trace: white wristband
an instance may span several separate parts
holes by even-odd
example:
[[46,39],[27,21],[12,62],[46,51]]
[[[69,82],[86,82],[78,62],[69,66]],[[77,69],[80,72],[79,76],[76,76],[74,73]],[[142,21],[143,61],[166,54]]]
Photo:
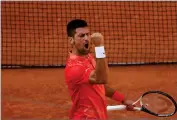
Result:
[[104,46],[99,46],[101,47],[95,47],[95,50],[96,58],[105,58],[106,57],[105,52]]

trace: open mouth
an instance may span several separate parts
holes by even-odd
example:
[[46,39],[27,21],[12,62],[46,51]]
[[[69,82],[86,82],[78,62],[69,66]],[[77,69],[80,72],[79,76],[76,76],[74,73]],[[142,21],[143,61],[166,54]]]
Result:
[[86,45],[85,43],[85,48],[87,48],[87,50],[89,46],[88,42]]

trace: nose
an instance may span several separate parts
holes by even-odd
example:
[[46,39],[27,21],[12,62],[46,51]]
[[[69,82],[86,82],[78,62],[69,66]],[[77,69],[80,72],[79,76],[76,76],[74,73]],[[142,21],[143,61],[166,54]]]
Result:
[[89,40],[89,36],[87,35],[85,35],[84,38],[85,41],[88,41]]

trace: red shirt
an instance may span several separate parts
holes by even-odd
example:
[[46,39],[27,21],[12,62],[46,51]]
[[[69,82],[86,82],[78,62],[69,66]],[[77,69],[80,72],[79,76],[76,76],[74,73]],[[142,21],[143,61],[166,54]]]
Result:
[[105,91],[104,85],[100,84],[90,84],[88,79],[91,72],[92,71],[95,69],[95,65],[96,63],[92,55],[90,54],[89,53],[87,57],[84,57],[78,56],[71,54],[67,62],[65,70],[65,74],[66,84],[68,85],[69,93],[70,93],[73,104],[72,107],[70,114],[70,119],[80,120],[87,119],[97,119],[103,120],[107,118],[106,102]]

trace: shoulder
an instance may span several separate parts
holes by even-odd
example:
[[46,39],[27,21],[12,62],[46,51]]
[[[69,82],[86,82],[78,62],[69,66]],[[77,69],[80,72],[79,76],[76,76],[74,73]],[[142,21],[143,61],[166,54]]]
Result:
[[70,58],[69,58],[66,64],[65,70],[65,74],[69,74],[76,75],[85,71],[86,70],[86,66],[80,61],[76,59]]
[[88,55],[89,57],[94,59],[94,55],[90,53]]

